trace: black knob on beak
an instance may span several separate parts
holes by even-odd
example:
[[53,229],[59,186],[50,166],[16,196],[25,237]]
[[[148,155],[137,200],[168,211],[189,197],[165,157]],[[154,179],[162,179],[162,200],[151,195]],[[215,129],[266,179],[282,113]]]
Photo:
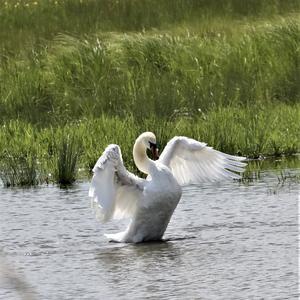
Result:
[[154,160],[160,159],[159,158],[159,152],[158,154],[159,149],[157,148],[157,144],[156,144],[149,142],[150,143],[150,147],[152,154]]

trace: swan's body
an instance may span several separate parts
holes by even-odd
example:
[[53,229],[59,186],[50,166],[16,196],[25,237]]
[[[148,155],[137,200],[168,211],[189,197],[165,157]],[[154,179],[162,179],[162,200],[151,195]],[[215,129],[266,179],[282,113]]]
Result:
[[140,178],[127,171],[124,166],[119,145],[109,145],[97,162],[93,170],[94,174],[90,188],[89,195],[100,219],[105,222],[112,218],[117,219],[128,217],[132,219],[125,232],[105,235],[111,240],[117,242],[131,242],[136,243],[146,241],[160,240],[181,197],[181,186],[185,184],[219,180],[229,178],[240,178],[240,176],[232,171],[243,172],[246,164],[241,162],[244,158],[225,154],[215,150],[198,141],[184,137],[175,137],[171,139],[157,161],[150,160],[146,154],[147,148],[152,150],[155,156],[156,150],[156,139],[153,133],[147,132],[139,136],[134,145],[133,152],[134,161],[139,170],[149,175],[146,179]]
[[106,235],[109,238],[114,241],[125,242],[132,242],[134,243],[143,241],[160,240],[162,237],[166,229],[172,215],[181,197],[181,188],[178,184],[173,176],[167,168],[159,163],[155,163],[155,167],[151,175],[151,179],[145,180],[143,184],[143,189],[137,204],[137,208],[126,231],[121,233],[116,234]]

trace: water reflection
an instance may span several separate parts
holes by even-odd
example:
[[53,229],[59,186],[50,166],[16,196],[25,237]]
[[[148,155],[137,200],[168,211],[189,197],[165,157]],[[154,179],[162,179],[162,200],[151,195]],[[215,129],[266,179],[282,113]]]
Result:
[[[268,170],[272,170],[274,174],[279,180],[286,175],[292,175],[287,177],[293,178],[294,172],[292,174],[288,174],[290,170],[296,170],[300,168],[300,155],[295,155],[287,157],[281,156],[283,157],[273,157],[266,159],[255,159],[247,161],[248,165],[246,171],[243,175],[242,183],[246,183],[259,180],[263,171]],[[299,183],[300,179],[298,176],[297,180]],[[299,177],[299,172],[296,171],[296,175],[297,173]]]
[[159,253],[160,257],[164,257],[176,252],[176,244],[169,241],[157,241],[155,242],[141,243],[133,245],[134,244],[124,244],[110,243],[115,245],[111,246],[104,249],[99,250],[96,256],[98,260],[104,256],[109,259],[112,258],[112,260],[116,261],[120,260],[124,257],[128,258],[129,257],[134,260],[138,258],[147,256],[149,258],[155,257]]

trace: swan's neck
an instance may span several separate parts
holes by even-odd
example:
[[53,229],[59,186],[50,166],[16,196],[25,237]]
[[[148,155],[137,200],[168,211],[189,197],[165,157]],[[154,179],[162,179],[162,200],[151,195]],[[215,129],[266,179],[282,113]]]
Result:
[[150,159],[148,157],[146,152],[146,148],[144,144],[141,140],[137,139],[134,145],[133,150],[133,155],[134,161],[138,169],[142,172],[146,174],[149,174],[151,165],[155,163]]

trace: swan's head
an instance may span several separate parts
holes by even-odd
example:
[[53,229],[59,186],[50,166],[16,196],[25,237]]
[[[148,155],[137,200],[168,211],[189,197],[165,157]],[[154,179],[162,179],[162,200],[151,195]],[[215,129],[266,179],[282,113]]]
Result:
[[154,161],[155,160],[159,158],[158,154],[158,150],[157,146],[156,137],[153,132],[143,132],[138,138],[139,142],[142,143],[145,148],[150,150],[152,153]]

